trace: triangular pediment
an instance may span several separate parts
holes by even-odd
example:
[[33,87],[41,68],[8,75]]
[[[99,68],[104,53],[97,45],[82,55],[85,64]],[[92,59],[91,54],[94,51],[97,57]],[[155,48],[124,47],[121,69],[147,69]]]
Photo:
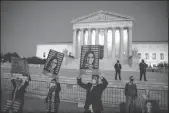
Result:
[[81,17],[72,21],[71,23],[75,24],[76,23],[84,23],[99,22],[104,22],[119,21],[131,21],[135,20],[131,17],[126,16],[113,13],[112,13],[105,11],[99,11],[94,13],[93,13],[86,16]]

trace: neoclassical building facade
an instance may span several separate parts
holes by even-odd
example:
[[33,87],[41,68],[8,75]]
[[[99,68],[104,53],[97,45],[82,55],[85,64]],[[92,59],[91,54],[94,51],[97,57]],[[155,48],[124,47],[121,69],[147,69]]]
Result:
[[80,58],[81,50],[81,46],[84,45],[99,45],[103,46],[104,50],[103,49],[104,52],[103,59],[118,59],[122,62],[124,63],[128,63],[128,60],[131,55],[132,57],[132,32],[133,20],[135,20],[131,17],[121,15],[112,13],[105,11],[99,11],[76,19],[71,22],[73,25],[73,44],[72,53],[75,58]]
[[[76,19],[72,21],[71,22],[73,26],[73,40],[70,42],[57,42],[42,44],[38,44],[37,47],[36,56],[40,58],[47,58],[50,49],[57,50],[55,51],[63,52],[63,50],[67,49],[67,51],[79,61],[79,60],[81,53],[81,46],[84,45],[100,45],[102,50],[103,58],[101,59],[108,59],[108,61],[112,61],[112,59],[115,61],[118,59],[124,64],[129,64],[130,59],[128,58],[133,55],[133,50],[135,50],[136,49],[140,57],[139,61],[140,60],[143,59],[145,60],[147,64],[156,65],[161,62],[168,62],[168,41],[157,41],[159,42],[151,41],[134,41],[134,39],[132,39],[132,28],[134,19],[131,17],[121,15],[104,11],[99,11]],[[116,62],[111,62],[111,63],[115,63]]]

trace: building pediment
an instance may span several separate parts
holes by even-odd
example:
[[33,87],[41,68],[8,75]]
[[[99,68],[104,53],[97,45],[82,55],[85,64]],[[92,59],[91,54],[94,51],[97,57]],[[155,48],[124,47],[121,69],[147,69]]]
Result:
[[105,11],[100,11],[93,13],[86,16],[81,17],[76,19],[70,22],[73,24],[80,23],[87,23],[102,22],[106,22],[121,21],[131,21],[135,20],[131,17],[126,16],[113,13],[112,13]]

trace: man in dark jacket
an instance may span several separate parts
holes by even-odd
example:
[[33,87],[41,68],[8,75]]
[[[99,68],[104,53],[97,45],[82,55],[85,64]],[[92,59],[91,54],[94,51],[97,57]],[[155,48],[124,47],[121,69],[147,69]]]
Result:
[[[103,112],[102,100],[101,102],[102,93],[107,86],[108,84],[107,80],[102,76],[96,75],[92,75],[92,83],[88,83],[86,84],[82,83],[82,75],[79,75],[77,79],[77,84],[81,87],[87,90],[85,105],[84,107],[85,111],[84,113],[91,113],[90,107],[92,107],[93,112],[96,113],[101,113],[102,110]],[[100,85],[98,82],[99,78],[100,78],[102,82]]]
[[146,63],[145,63],[143,59],[142,61],[139,65],[140,69],[140,82],[142,80],[142,76],[144,73],[144,81],[148,81],[146,79],[146,68],[148,67]]
[[119,76],[119,80],[121,80],[121,69],[122,67],[120,63],[119,64],[119,60],[117,60],[117,62],[114,66],[116,72],[115,76],[115,80],[117,80],[117,73]]
[[[60,84],[58,78],[53,78],[55,79],[52,79],[49,85],[49,89],[46,99],[45,97],[45,101],[47,104],[47,113],[52,113],[50,112],[58,113],[58,112],[60,101],[59,93],[61,90]],[[53,100],[54,102],[55,103],[52,102]],[[54,92],[54,97],[53,95]]]
[[[131,106],[135,106],[135,102],[137,97],[137,87],[135,83],[134,82],[134,78],[135,77],[131,76],[129,78],[130,81],[126,84],[125,89],[126,103],[126,113],[132,113],[130,105]],[[134,110],[136,110],[135,107]],[[132,112],[135,113],[135,111]],[[132,108],[133,110],[133,107]]]
[[[16,92],[15,96],[15,100],[19,100],[21,105],[19,109],[18,113],[22,113],[23,112],[24,100],[24,95],[26,91],[26,89],[29,84],[29,82],[30,78],[31,80],[30,75],[26,74],[23,74],[21,78],[20,77],[16,78],[16,79],[21,81],[20,85],[17,91]],[[13,100],[15,90],[17,87],[16,88],[17,84],[15,78],[11,78],[11,82],[12,82],[14,88],[12,92],[12,98]]]

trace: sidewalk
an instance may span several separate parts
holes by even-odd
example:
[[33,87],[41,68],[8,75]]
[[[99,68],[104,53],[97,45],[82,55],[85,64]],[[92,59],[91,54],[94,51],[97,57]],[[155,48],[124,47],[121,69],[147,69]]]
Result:
[[[39,99],[25,96],[25,100],[23,112],[26,113],[45,113],[46,111],[46,104],[45,104],[43,99]],[[83,113],[84,110],[83,107],[79,108],[77,103],[62,102],[62,100],[59,107],[59,113]],[[10,96],[11,95],[4,94],[1,93],[1,108],[2,110],[7,99],[8,100]],[[116,110],[117,109],[111,108],[104,108],[104,113],[117,113]]]

